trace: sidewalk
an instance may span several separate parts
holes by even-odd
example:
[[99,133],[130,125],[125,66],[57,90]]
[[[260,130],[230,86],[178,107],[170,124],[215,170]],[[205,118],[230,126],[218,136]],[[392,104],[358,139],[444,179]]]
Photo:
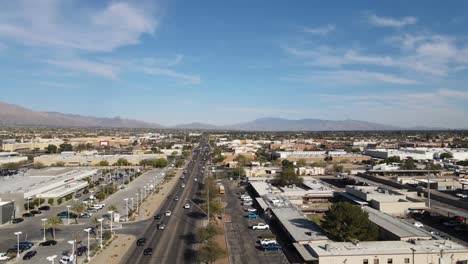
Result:
[[122,258],[126,253],[130,247],[136,240],[135,236],[131,235],[124,234],[120,234],[115,236],[115,238],[109,246],[105,247],[102,252],[101,252],[91,259],[90,263],[94,263],[99,264],[103,263],[110,264],[116,264],[121,263]]

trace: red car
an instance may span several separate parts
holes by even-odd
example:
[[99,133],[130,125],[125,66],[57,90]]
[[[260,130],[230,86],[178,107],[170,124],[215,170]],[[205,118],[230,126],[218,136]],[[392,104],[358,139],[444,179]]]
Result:
[[461,216],[456,216],[452,217],[453,220],[460,223],[464,223],[466,220],[466,218]]

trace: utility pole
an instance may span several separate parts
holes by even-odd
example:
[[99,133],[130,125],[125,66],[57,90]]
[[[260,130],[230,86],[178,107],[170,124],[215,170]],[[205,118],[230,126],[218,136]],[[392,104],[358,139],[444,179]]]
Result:
[[430,186],[431,188],[430,183],[430,178],[429,169],[427,172],[427,185],[428,201],[428,208],[431,209],[431,202],[430,198],[431,199],[430,195],[431,193],[430,188],[431,190]]

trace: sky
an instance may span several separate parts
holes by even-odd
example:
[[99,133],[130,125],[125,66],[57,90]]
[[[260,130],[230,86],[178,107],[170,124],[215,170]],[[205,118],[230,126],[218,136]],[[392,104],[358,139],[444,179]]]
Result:
[[203,122],[218,125],[231,124],[263,117],[280,117],[293,119],[314,118],[335,120],[354,119],[408,127],[421,126],[455,128],[468,128],[468,1],[446,1],[311,1],[247,0],[225,1],[156,0],[126,1],[62,0],[0,0],[0,101],[19,105],[38,111],[52,111],[94,116],[131,118],[168,125],[195,122]]

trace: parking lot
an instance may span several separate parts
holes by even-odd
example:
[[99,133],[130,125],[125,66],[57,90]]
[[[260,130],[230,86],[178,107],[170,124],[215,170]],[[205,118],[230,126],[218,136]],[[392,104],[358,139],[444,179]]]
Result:
[[229,181],[223,181],[224,186],[226,187],[225,198],[227,202],[225,213],[230,216],[231,221],[225,224],[225,231],[229,252],[230,263],[234,264],[241,263],[289,263],[281,250],[263,251],[257,242],[259,238],[274,237],[270,230],[253,230],[249,227],[255,224],[264,222],[261,218],[255,219],[248,219],[246,216],[248,213],[242,205],[238,193],[245,192],[245,189],[237,186],[237,182]]
[[[58,213],[67,211],[67,205],[71,205],[76,202],[80,202],[89,197],[91,193],[83,195],[77,199],[73,199],[58,206],[52,206],[49,211],[44,211],[39,215],[32,217],[25,217],[23,222],[16,224],[6,224],[0,228],[0,252],[5,252],[10,248],[15,248],[17,237],[14,233],[19,231],[23,233],[19,237],[19,241],[29,241],[34,243],[34,246],[21,254],[21,262],[23,262],[22,258],[27,251],[36,250],[38,254],[29,261],[35,263],[51,263],[46,258],[53,255],[57,255],[56,264],[62,254],[67,256],[72,250],[72,245],[67,242],[73,240],[77,240],[77,246],[87,246],[87,233],[83,230],[89,227],[93,227],[97,230],[95,221],[93,223],[93,218],[99,218],[104,218],[104,229],[108,228],[110,221],[108,210],[109,206],[114,205],[125,220],[127,210],[126,205],[127,203],[130,210],[132,206],[131,198],[133,198],[133,208],[136,209],[137,199],[136,195],[138,192],[140,200],[146,186],[148,195],[150,191],[150,185],[158,185],[163,179],[166,169],[162,170],[149,170],[138,177],[127,185],[101,202],[105,204],[104,208],[96,212],[92,213],[92,218],[82,218],[79,219],[77,224],[74,219],[62,219],[63,223],[55,230],[57,245],[39,247],[39,243],[43,242],[44,232],[42,219],[47,219],[57,215]],[[92,232],[90,236],[90,245],[99,243],[99,236]],[[47,239],[52,239],[52,230],[46,230]],[[77,259],[86,259],[86,253]],[[15,260],[11,260],[12,263],[20,261]],[[114,225],[117,229],[120,225]],[[125,202],[126,198],[130,198]]]

